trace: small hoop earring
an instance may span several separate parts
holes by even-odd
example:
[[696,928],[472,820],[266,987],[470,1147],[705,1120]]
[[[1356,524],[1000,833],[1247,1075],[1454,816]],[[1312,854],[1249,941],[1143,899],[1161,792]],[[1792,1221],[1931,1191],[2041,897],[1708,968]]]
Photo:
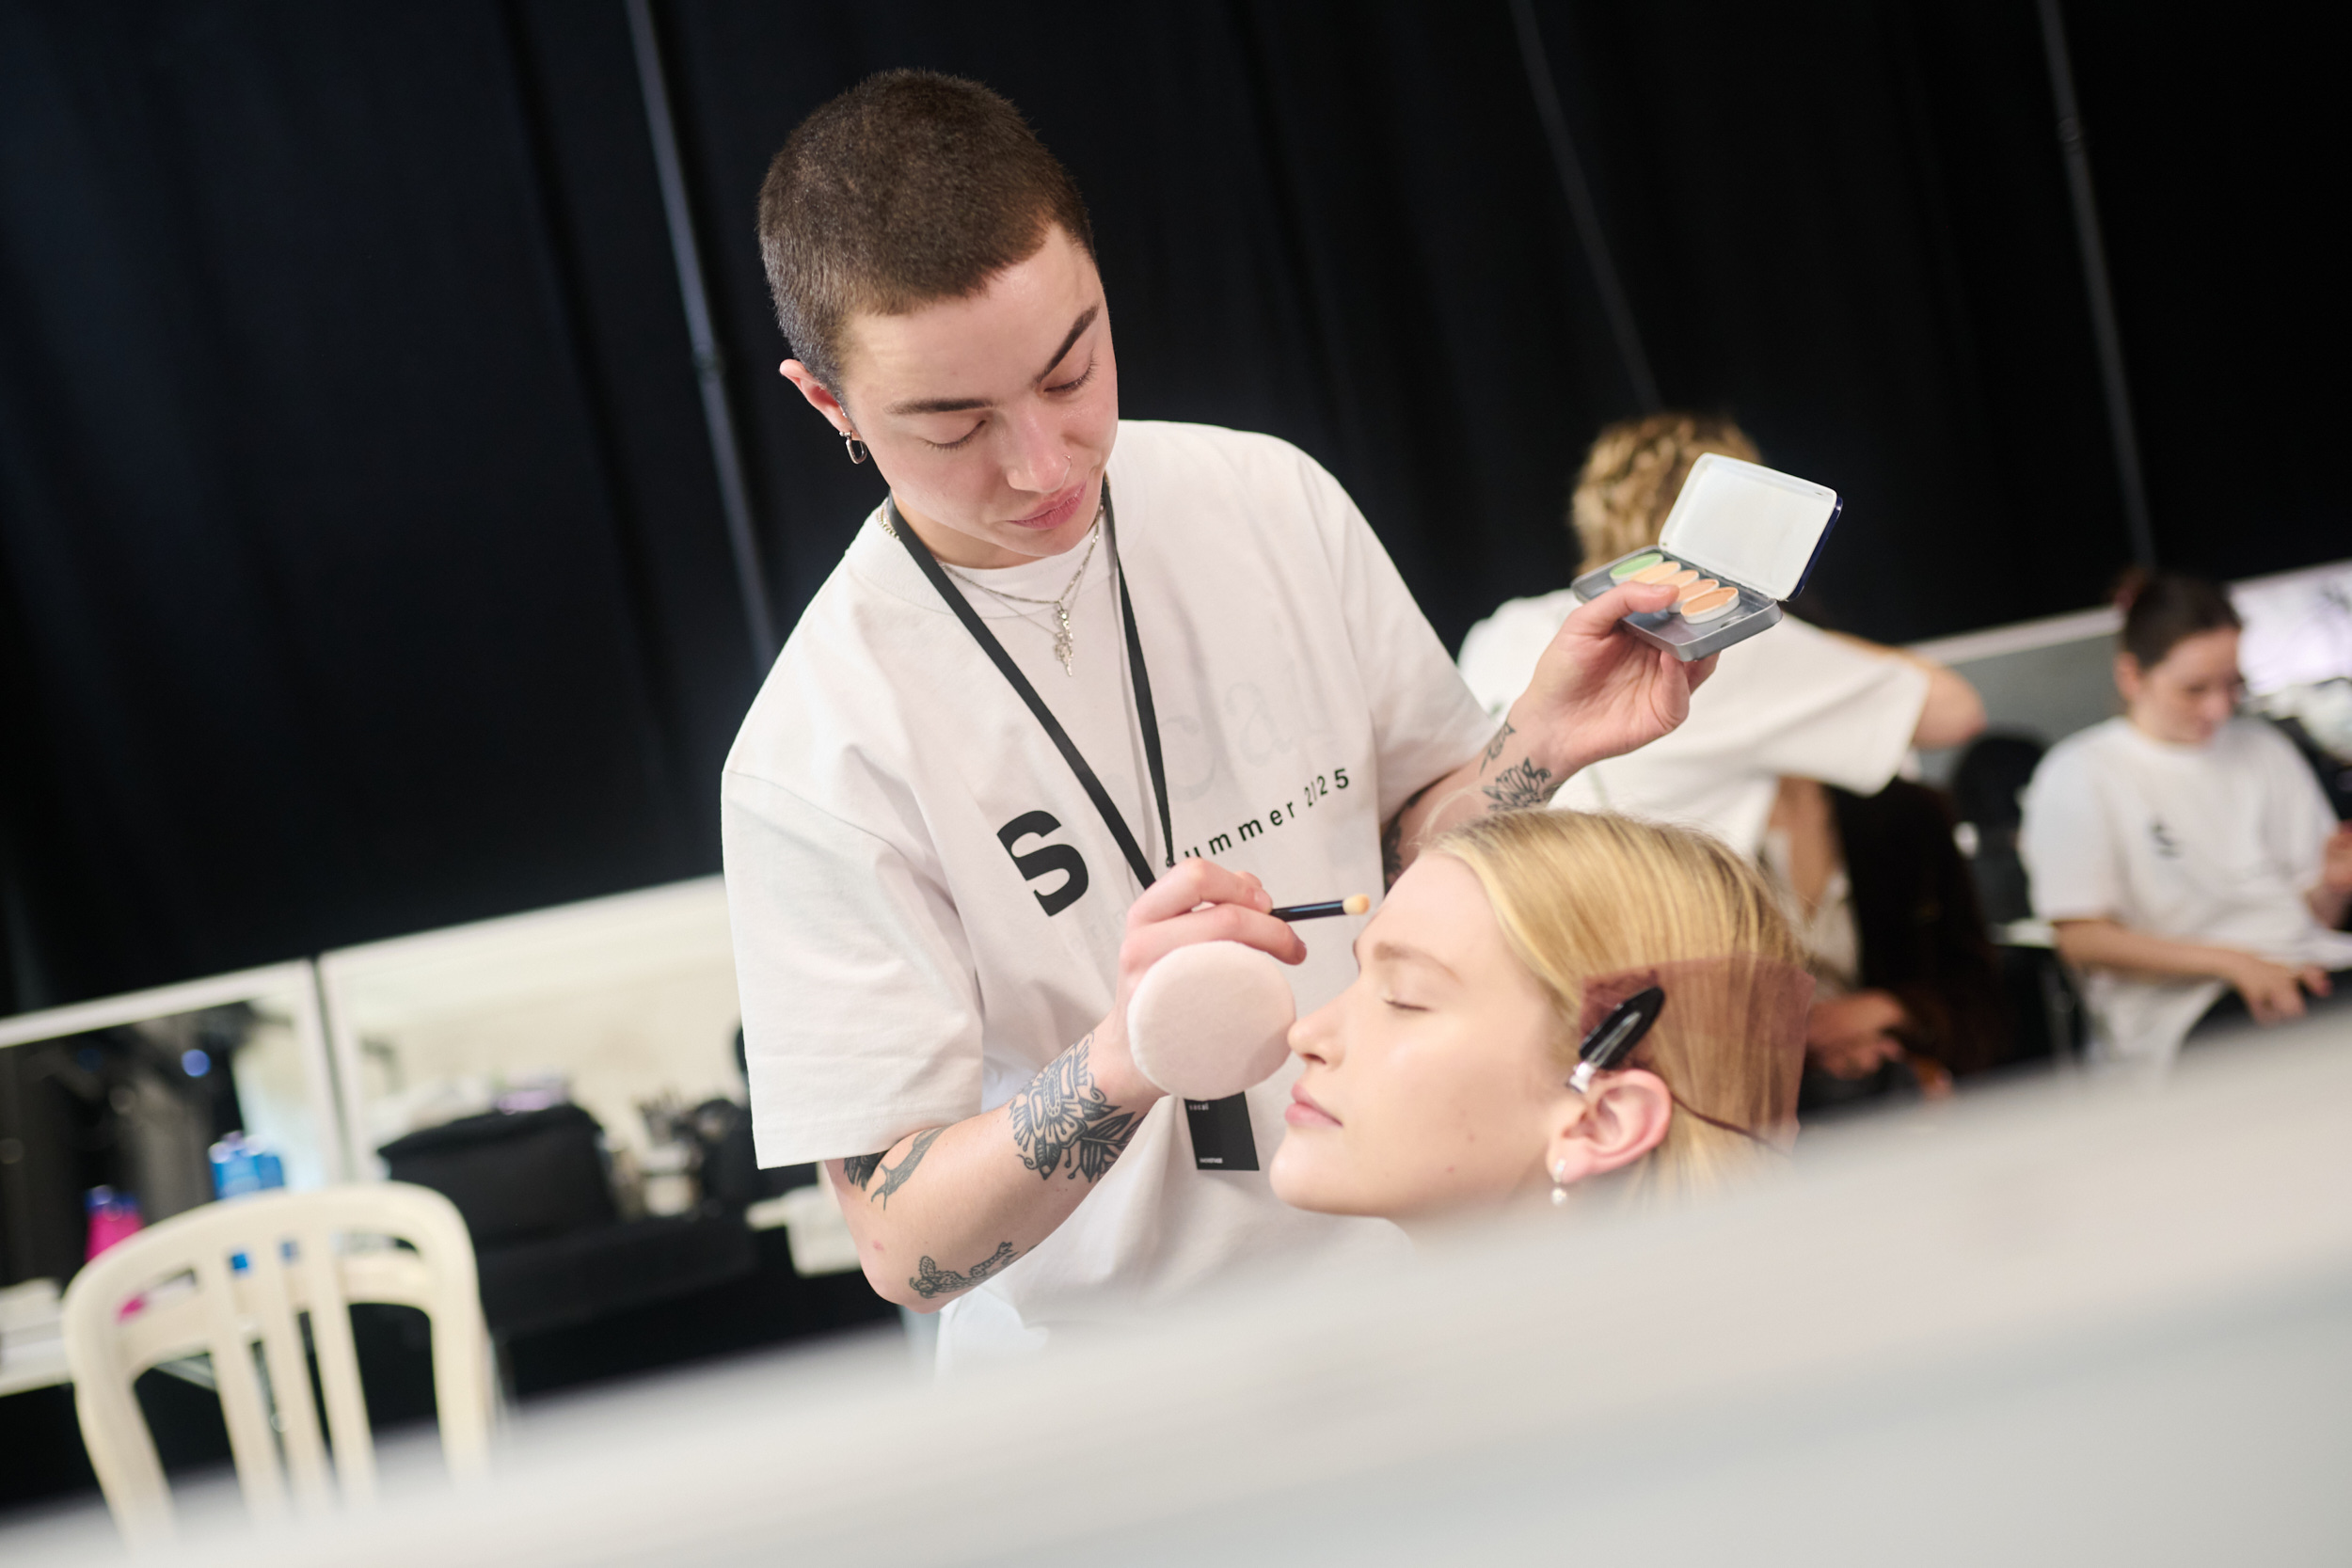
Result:
[[1564,1160],[1555,1164],[1551,1171],[1553,1184],[1550,1194],[1551,1204],[1556,1208],[1564,1206],[1568,1202],[1569,1198],[1565,1179],[1567,1163]]
[[855,435],[853,430],[844,429],[840,433],[844,441],[846,453],[852,465],[861,465],[866,462],[869,454],[866,445]]

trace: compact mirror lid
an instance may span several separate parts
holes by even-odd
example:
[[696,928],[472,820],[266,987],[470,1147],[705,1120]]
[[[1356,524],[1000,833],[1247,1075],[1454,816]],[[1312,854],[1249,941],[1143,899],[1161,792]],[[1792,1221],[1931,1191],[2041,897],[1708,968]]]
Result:
[[1798,592],[1839,507],[1837,493],[1823,485],[1714,452],[1697,458],[1662,528],[1660,544],[1676,556],[1786,601]]

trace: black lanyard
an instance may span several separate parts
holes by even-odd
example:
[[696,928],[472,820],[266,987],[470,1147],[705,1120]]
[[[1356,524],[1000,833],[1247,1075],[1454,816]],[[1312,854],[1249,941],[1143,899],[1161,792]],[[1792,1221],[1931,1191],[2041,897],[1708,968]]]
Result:
[[[889,499],[884,501],[886,530],[898,538],[937,592],[1032,712],[1100,813],[1142,887],[1150,887],[1155,879],[1145,854],[1100,780],[1022,671]],[[1134,676],[1137,716],[1169,867],[1173,866],[1173,837],[1162,752],[1151,688],[1116,538],[1115,514],[1106,479],[1103,495],[1103,525],[1119,594],[1127,652]],[[1197,1168],[1228,1172],[1259,1170],[1246,1094],[1213,1101],[1184,1101]]]
[[[1096,774],[1026,676],[896,508],[895,499],[885,499],[885,522],[942,597],[1037,719],[1101,815],[1141,886],[1150,887],[1156,879],[1141,847]],[[1127,653],[1134,674],[1136,711],[1169,867],[1173,864],[1173,839],[1162,750],[1150,683],[1116,538],[1115,513],[1106,478],[1103,494],[1103,524],[1120,599]]]

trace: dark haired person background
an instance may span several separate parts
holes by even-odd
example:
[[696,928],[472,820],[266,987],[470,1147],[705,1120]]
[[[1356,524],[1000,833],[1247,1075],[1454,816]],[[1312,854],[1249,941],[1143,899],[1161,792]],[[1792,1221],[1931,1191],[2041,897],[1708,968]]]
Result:
[[743,725],[723,774],[722,822],[760,1162],[824,1162],[877,1291],[920,1311],[953,1303],[940,1340],[948,1364],[1038,1346],[1050,1331],[1115,1319],[1254,1258],[1301,1260],[1394,1243],[1385,1224],[1306,1214],[1279,1204],[1258,1166],[1279,1140],[1292,1068],[1242,1100],[1178,1110],[1135,1069],[1123,1030],[1126,996],[1155,958],[1186,942],[1240,940],[1292,964],[1302,1013],[1351,981],[1350,920],[1294,933],[1270,905],[1375,891],[1449,821],[1546,800],[1570,773],[1671,730],[1706,672],[1613,633],[1623,614],[1670,603],[1668,590],[1626,587],[1566,619],[1499,726],[1471,698],[1363,518],[1327,472],[1279,439],[1205,427],[1120,421],[1110,318],[1078,192],[1010,105],[975,83],[901,71],[874,77],[812,114],[774,159],[761,194],[758,230],[796,388],[890,487],[798,625]]
[[2060,954],[2086,974],[2095,1052],[2115,1060],[2167,1063],[2206,1013],[2232,997],[2259,1024],[2302,1015],[2310,998],[2335,995],[2342,972],[2352,968],[2352,937],[2338,931],[2352,902],[2352,826],[2339,825],[2306,762],[2283,735],[2258,720],[2234,716],[2242,689],[2238,666],[2239,620],[2220,587],[2183,574],[2128,578],[2115,675],[2125,714],[2059,742],[2041,764],[2026,794],[2020,843],[2038,914],[2055,924]]
[[2012,1025],[1974,879],[1955,843],[1953,808],[1941,791],[1899,777],[1867,797],[1792,775],[1782,779],[1761,860],[1768,877],[1781,891],[1818,987],[1809,1015],[1801,1115],[1810,1116],[1912,1086],[1933,1097],[1953,1082],[2003,1064],[2013,1053]]

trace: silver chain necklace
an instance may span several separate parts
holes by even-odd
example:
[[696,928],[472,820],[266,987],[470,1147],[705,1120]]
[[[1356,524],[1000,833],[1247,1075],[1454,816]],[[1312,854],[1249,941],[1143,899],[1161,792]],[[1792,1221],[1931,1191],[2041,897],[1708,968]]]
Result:
[[1061,594],[1052,600],[1009,594],[977,580],[951,565],[945,568],[961,581],[1009,603],[1033,605],[1054,610],[1058,626],[1054,632],[1054,653],[1068,677],[1073,676],[1074,641],[1070,612],[1101,535],[1100,511],[1089,536],[1087,546],[1076,572]]

